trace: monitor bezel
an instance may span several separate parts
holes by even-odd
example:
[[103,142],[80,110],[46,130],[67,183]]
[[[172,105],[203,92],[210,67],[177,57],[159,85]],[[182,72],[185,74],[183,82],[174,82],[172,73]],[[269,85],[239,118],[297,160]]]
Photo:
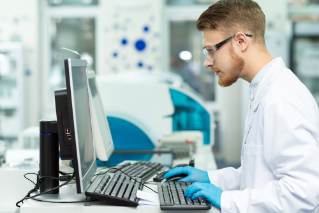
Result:
[[[78,131],[76,127],[76,117],[74,105],[75,105],[73,90],[72,67],[86,67],[86,73],[87,75],[87,65],[85,60],[75,59],[64,59],[65,70],[66,82],[68,106],[69,114],[70,127],[74,134],[73,147],[72,145],[73,154],[73,158],[74,170],[76,179],[76,183],[77,193],[84,193],[86,189],[89,185],[92,178],[97,169],[95,149],[94,142],[94,137],[92,129],[92,118],[90,119],[91,125],[91,130],[93,146],[93,150],[94,154],[93,161],[86,173],[82,178],[82,172],[80,167],[81,165],[77,162],[80,162],[80,152],[78,144]],[[88,79],[86,75],[86,83],[89,89]],[[90,103],[89,91],[87,91],[88,98]],[[90,113],[91,115],[91,110],[89,106]]]

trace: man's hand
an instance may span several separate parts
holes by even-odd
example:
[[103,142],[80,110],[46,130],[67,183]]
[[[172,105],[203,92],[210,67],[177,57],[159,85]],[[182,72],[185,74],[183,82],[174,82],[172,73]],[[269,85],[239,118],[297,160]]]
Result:
[[188,182],[192,181],[197,182],[210,183],[209,176],[208,178],[208,174],[206,171],[200,170],[190,166],[185,166],[187,167],[177,167],[167,172],[164,176],[164,178],[168,178],[172,176],[180,174],[184,174],[188,175],[188,176],[184,178],[179,180],[179,181]]
[[193,183],[192,185],[187,188],[184,194],[185,196],[194,200],[195,199],[199,197],[205,197],[206,199],[207,200],[217,207],[220,208],[221,199],[221,195],[223,191],[214,185],[209,183]]

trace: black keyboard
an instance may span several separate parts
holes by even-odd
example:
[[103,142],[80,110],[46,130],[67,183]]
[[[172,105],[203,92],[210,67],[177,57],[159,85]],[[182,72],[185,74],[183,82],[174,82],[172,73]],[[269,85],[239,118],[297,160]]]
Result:
[[160,202],[160,206],[162,210],[207,210],[211,208],[211,204],[203,197],[200,197],[194,200],[191,199],[184,196],[185,191],[187,187],[191,185],[194,182],[187,182],[167,181],[169,182],[158,183],[158,191]]
[[[136,196],[137,190],[142,190],[144,182],[150,177],[157,173],[163,166],[159,163],[155,163],[143,161],[139,161],[133,164],[127,163],[128,164],[119,165],[110,169],[109,172],[103,175],[97,175],[88,188],[85,193],[87,197],[108,201],[127,206],[137,206],[139,200]],[[121,173],[122,170],[126,174]]]

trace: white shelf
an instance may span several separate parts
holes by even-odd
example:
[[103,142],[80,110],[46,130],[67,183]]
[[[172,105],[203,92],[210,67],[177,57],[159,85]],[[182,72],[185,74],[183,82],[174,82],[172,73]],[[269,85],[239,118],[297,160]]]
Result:
[[18,108],[18,102],[16,100],[12,100],[0,99],[0,108],[1,110],[16,109]]
[[[7,64],[5,63],[0,65],[5,67],[9,72],[9,74],[5,76],[1,76],[0,88],[1,92],[0,103],[0,136],[6,139],[11,138],[18,139],[18,133],[22,131],[23,127],[24,119],[24,106],[23,93],[24,86],[23,83],[23,58],[22,53],[23,49],[21,44],[17,42],[2,42],[0,45],[0,53],[5,54],[7,59],[11,62]],[[14,113],[3,112],[6,110],[14,110]]]
[[296,6],[289,6],[288,8],[288,12],[289,16],[294,15],[319,15],[319,5],[315,4],[311,4],[313,5]]

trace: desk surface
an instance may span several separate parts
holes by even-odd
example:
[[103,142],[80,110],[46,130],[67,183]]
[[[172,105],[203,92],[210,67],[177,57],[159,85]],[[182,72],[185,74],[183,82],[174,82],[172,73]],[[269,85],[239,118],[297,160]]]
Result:
[[[92,212],[96,213],[100,212],[117,213],[128,213],[132,212],[147,213],[164,213],[162,212],[169,213],[167,212],[176,213],[185,213],[185,210],[175,211],[177,210],[169,211],[162,211],[159,206],[148,206],[128,207],[117,205],[104,201],[95,201],[91,202],[91,206],[84,206],[84,203],[50,203],[42,202],[31,200],[26,200],[20,209],[20,213],[44,213],[42,212],[49,213],[92,213]],[[218,213],[221,211],[213,206],[210,210],[206,211],[207,210],[191,211],[194,212],[201,212]],[[157,189],[156,185],[150,184],[146,184],[150,187],[156,190]],[[148,188],[144,187],[142,191],[150,191]]]
[[[183,211],[162,211],[159,206],[149,206],[125,207],[116,205],[102,201],[96,202],[98,201],[91,202],[91,206],[84,206],[84,203],[58,203],[60,204],[42,202],[31,200],[26,200],[19,210],[22,213],[36,213],[40,212],[51,213],[70,213],[74,212],[78,213],[102,211],[115,212],[120,211],[125,212],[134,211],[149,213],[151,211],[155,213],[158,212],[171,212],[178,213]],[[0,197],[2,197],[3,202],[0,201],[0,213],[5,212],[14,212],[16,208],[15,203],[25,195],[29,189],[33,187],[32,183],[24,179],[23,175],[27,172],[37,172],[37,170],[21,170],[9,169],[0,168],[0,188],[8,193],[0,193]],[[209,170],[216,170],[216,164],[213,155],[210,150],[202,150],[201,155],[196,157],[195,167],[200,169]],[[213,206],[210,211],[197,211],[200,212],[205,212],[216,213],[221,211]],[[185,159],[185,163],[183,160],[178,160],[174,161],[174,164],[187,163],[189,159]],[[157,189],[156,185],[147,185],[152,188]],[[145,186],[142,191],[150,191]],[[8,210],[2,208],[3,206],[8,207]],[[35,176],[28,177],[34,180]],[[13,190],[9,189],[14,186]],[[210,169],[207,165],[210,165]]]
[[[49,213],[80,213],[105,212],[114,213],[112,212],[121,213],[126,213],[133,212],[146,213],[153,212],[151,213],[169,212],[180,213],[185,212],[185,210],[175,211],[177,210],[169,211],[162,211],[159,206],[147,206],[129,207],[117,205],[116,204],[104,201],[95,201],[91,202],[91,206],[84,206],[84,202],[80,203],[54,203],[42,202],[29,199],[30,200],[24,201],[24,203],[20,209],[20,213],[44,213],[42,212]],[[200,212],[218,213],[221,211],[213,206],[210,210],[206,211],[207,210],[200,210],[196,212]],[[145,184],[149,187],[157,191],[157,186],[154,184]],[[143,187],[143,191],[152,192],[151,190],[146,187]],[[70,187],[75,188],[71,184],[64,187]],[[152,181],[152,178],[148,179]]]
[[[92,206],[86,206],[82,203],[72,204],[56,204],[46,203],[38,204],[41,202],[33,201],[26,201],[20,209],[20,213],[44,213],[42,212],[49,213],[93,213],[91,212],[97,213],[101,212],[106,213],[106,212],[111,213],[128,213],[132,212],[147,213],[164,213],[162,212],[171,213],[185,213],[185,210],[162,211],[159,206],[148,206],[128,207],[109,205],[104,204],[106,203],[92,202]],[[217,213],[221,212],[217,208],[213,207],[209,210],[203,210],[193,211],[191,212],[202,212]]]

